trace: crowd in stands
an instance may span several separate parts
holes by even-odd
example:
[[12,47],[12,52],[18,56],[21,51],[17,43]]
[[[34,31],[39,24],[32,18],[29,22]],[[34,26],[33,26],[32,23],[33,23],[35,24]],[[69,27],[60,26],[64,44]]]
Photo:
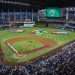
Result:
[[0,64],[0,75],[75,75],[75,42],[72,43],[62,48],[62,51],[58,53],[53,56],[50,56],[46,59],[42,59],[38,60],[35,62],[31,64],[24,64],[17,67],[16,66],[12,66],[8,65]]

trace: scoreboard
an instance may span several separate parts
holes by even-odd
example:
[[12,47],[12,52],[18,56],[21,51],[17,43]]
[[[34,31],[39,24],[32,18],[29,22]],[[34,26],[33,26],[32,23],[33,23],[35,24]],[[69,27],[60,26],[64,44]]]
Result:
[[61,8],[48,8],[46,9],[45,10],[45,15],[43,16],[48,17],[54,17],[52,18],[58,17],[62,17],[62,12]]

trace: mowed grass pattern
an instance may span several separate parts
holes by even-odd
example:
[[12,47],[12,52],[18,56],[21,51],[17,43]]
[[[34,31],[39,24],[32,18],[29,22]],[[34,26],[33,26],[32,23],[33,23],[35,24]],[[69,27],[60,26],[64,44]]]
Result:
[[27,40],[28,39],[21,41],[15,41],[17,42],[12,45],[18,52],[28,52],[33,50],[34,49],[43,47],[43,44],[38,41],[35,39],[29,39]]

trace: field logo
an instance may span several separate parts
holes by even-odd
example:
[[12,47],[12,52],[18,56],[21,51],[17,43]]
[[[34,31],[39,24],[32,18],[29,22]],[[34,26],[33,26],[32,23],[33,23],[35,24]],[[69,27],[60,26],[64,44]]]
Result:
[[52,16],[55,16],[55,10],[52,9],[50,12],[51,17]]

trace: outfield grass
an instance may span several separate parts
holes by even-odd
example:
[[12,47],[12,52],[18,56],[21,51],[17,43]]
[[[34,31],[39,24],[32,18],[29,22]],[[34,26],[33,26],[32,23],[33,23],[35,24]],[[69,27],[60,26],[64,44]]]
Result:
[[[37,35],[35,34],[34,33],[35,37],[46,38],[50,40],[52,40],[56,42],[57,44],[54,46],[50,48],[45,48],[39,51],[31,53],[32,54],[25,55],[20,57],[16,56],[16,54],[12,51],[10,47],[8,47],[5,43],[6,40],[9,40],[13,38],[24,36],[28,36],[29,34],[31,36],[34,34],[31,33],[37,29],[40,29],[36,27],[34,28],[24,28],[24,32],[20,33],[15,32],[11,32],[7,30],[1,30],[0,33],[0,46],[3,51],[5,60],[9,61],[7,62],[16,63],[27,62],[35,58],[39,57],[39,56],[49,52],[53,50],[55,50],[55,48],[59,47],[65,44],[71,42],[69,41],[75,40],[75,32],[67,31],[69,33],[65,35],[64,34],[60,35],[52,34],[52,31],[59,31],[59,29],[51,28],[42,28],[43,30],[48,32],[49,33],[44,33],[44,31],[41,35]],[[22,51],[26,51],[24,52],[30,51],[35,48],[38,48],[43,46],[41,43],[33,39],[30,38],[32,37],[28,37],[31,39],[29,40],[30,39],[26,40],[17,42],[12,45],[17,49],[15,50]]]

